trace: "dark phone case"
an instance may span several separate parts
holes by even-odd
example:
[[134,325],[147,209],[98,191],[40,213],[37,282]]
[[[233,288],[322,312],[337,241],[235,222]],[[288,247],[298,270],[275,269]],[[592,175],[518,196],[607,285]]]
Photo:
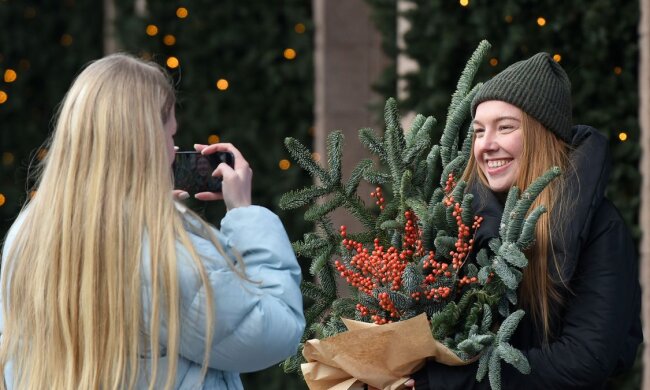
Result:
[[174,188],[186,191],[192,195],[201,192],[221,192],[221,178],[212,177],[212,173],[220,163],[225,163],[234,168],[234,155],[230,152],[218,152],[207,155],[203,155],[198,152],[192,151],[180,151],[176,153],[173,165],[174,181]]

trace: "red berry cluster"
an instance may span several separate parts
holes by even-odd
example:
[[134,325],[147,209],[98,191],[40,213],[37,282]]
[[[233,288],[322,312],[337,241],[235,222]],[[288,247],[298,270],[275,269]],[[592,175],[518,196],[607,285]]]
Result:
[[379,206],[380,210],[384,210],[384,206],[385,200],[383,197],[383,193],[382,192],[381,187],[376,187],[375,191],[371,192],[370,196],[377,199],[375,203],[375,204]]

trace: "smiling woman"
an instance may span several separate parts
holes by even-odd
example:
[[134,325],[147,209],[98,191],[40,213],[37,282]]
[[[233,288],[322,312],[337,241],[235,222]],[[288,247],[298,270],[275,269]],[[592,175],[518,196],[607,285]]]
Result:
[[[607,141],[596,129],[586,126],[571,126],[571,100],[570,81],[561,66],[547,53],[539,53],[529,59],[515,63],[483,85],[472,102],[473,126],[473,153],[463,176],[474,195],[474,210],[485,219],[475,237],[475,252],[486,246],[492,237],[498,237],[506,192],[516,185],[522,191],[552,166],[559,166],[564,173],[563,178],[553,183],[542,192],[530,209],[544,204],[548,212],[540,218],[535,233],[535,244],[526,254],[530,263],[523,274],[516,306],[527,312],[511,340],[511,345],[523,351],[532,368],[528,376],[503,364],[502,388],[548,389],[602,388],[609,377],[631,367],[642,338],[640,323],[640,289],[638,281],[638,264],[633,241],[617,210],[604,194],[609,172]],[[488,388],[487,382],[475,382],[477,364],[452,368],[429,361],[426,367],[414,375],[416,389],[467,389]]]

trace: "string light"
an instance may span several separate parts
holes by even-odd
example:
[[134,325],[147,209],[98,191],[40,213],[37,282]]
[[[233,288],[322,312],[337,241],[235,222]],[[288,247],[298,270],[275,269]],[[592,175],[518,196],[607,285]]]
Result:
[[214,144],[219,143],[220,139],[221,138],[217,135],[213,134],[208,137],[208,143],[210,144]]
[[179,62],[178,58],[173,56],[167,57],[166,64],[169,68],[174,69],[178,67],[180,63]]
[[288,48],[284,50],[284,58],[289,60],[293,60],[296,56],[296,52],[295,50],[291,48]]
[[217,89],[223,91],[227,90],[229,86],[229,82],[225,79],[222,78],[217,81],[216,84]]
[[498,59],[496,58],[491,58],[489,62],[491,66],[493,66],[494,67],[498,65]]
[[5,194],[0,193],[0,207],[1,207],[5,204],[6,200],[5,196],[3,195]]
[[291,165],[290,161],[286,159],[281,159],[279,163],[279,168],[282,170],[287,170],[289,169]]
[[188,16],[188,12],[187,8],[183,7],[179,7],[176,11],[176,16],[181,19],[183,19],[187,17]]
[[12,69],[6,69],[4,73],[4,80],[6,83],[10,83],[14,82],[17,78],[17,73]]
[[146,31],[147,35],[152,36],[154,36],[158,34],[158,30],[159,31],[157,26],[152,24],[150,24],[146,27]]
[[312,159],[317,162],[320,161],[320,157],[321,158],[319,153],[315,152],[313,153],[312,154]]
[[628,136],[626,132],[620,132],[618,135],[620,141],[625,142],[628,138]]
[[3,165],[8,166],[9,166],[13,163],[15,159],[14,155],[10,152],[4,152],[2,157],[2,161]]
[[554,53],[553,58],[554,61],[559,63],[562,59],[561,55],[559,54],[555,54]]
[[620,66],[616,66],[615,68],[614,66],[614,72],[617,76],[618,75],[622,74],[622,68]]
[[69,33],[68,35],[67,33],[62,35],[60,41],[61,45],[66,47],[70,46],[73,42],[73,38]]
[[537,24],[541,27],[545,26],[546,24],[546,19],[543,17],[538,17],[537,20]]
[[460,0],[459,2],[461,6],[466,7],[469,5],[469,0]]
[[170,34],[166,34],[163,39],[163,43],[168,46],[171,46],[175,44],[176,43],[176,39],[174,35]]
[[512,23],[513,19],[514,18],[510,15],[506,15],[504,18],[504,20],[508,23]]
[[294,27],[294,31],[299,34],[303,34],[305,32],[306,28],[304,24],[302,23],[297,23]]
[[2,104],[6,102],[8,98],[8,96],[5,91],[0,90],[0,104]]

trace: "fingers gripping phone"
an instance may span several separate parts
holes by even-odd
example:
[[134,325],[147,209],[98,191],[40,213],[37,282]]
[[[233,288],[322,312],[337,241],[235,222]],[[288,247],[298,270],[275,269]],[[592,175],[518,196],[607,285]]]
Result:
[[193,151],[177,151],[173,165],[174,183],[174,188],[185,191],[192,195],[201,192],[221,192],[222,188],[222,179],[219,177],[213,177],[212,174],[220,163],[225,163],[234,168],[234,155],[230,152],[217,152],[212,154],[206,155]]

